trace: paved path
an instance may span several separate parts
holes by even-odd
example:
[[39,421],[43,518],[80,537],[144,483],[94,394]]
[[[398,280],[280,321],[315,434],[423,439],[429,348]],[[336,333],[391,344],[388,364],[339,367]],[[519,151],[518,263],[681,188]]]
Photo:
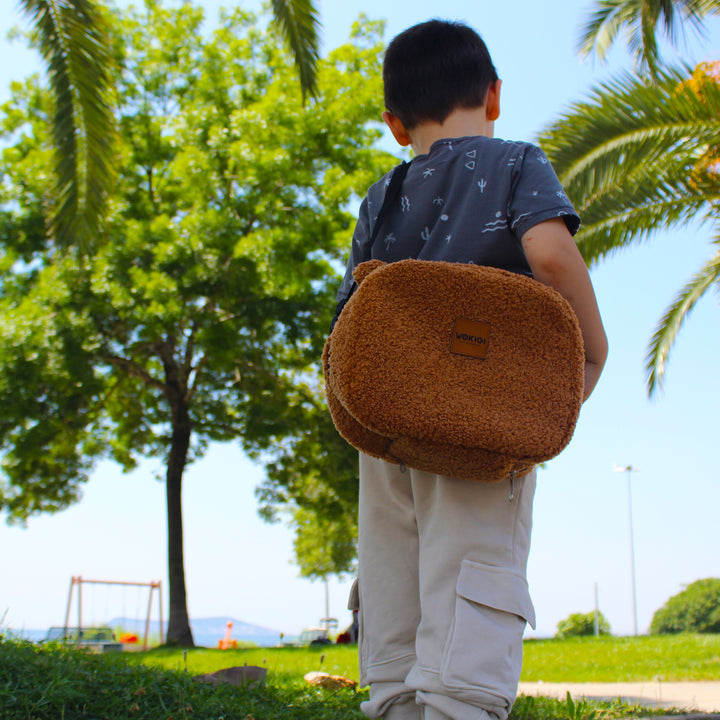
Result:
[[699,711],[703,713],[720,713],[720,682],[653,682],[631,683],[520,683],[519,693],[526,695],[541,695],[564,699],[568,691],[574,699],[613,700],[617,698],[635,704],[645,704],[651,707],[666,708],[677,708],[684,711]]

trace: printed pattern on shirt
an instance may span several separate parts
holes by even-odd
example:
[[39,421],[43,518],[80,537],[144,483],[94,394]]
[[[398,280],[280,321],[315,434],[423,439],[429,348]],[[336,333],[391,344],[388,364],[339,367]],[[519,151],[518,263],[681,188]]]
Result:
[[387,213],[374,247],[369,248],[369,239],[391,177],[391,172],[370,188],[361,208],[345,278],[338,294],[339,298],[348,293],[352,285],[352,271],[357,264],[372,257],[388,262],[414,257],[424,259],[492,265],[525,274],[531,274],[519,240],[534,225],[552,218],[563,217],[571,233],[577,232],[580,221],[545,154],[534,144],[478,136],[441,140],[434,143],[429,152],[412,160],[398,197]]

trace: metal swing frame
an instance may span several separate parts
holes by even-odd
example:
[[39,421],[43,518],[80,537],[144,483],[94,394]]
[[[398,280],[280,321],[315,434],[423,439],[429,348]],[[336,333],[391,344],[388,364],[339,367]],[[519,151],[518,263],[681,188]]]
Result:
[[77,624],[78,638],[82,637],[83,625],[83,609],[82,588],[83,584],[132,586],[149,588],[149,594],[143,641],[143,650],[148,650],[148,638],[154,591],[158,590],[160,646],[164,643],[163,619],[162,590],[160,581],[141,582],[87,579],[80,576],[72,576],[65,619],[64,632],[66,638],[70,637],[69,628],[73,591],[77,586]]

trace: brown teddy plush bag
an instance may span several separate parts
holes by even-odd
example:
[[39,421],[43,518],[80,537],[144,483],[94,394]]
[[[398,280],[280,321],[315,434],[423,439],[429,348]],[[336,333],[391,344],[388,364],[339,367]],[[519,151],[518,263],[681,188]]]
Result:
[[490,482],[524,474],[536,464],[558,455],[571,439],[582,402],[584,383],[584,348],[578,321],[568,302],[556,291],[530,278],[492,267],[411,259],[387,264],[373,260],[358,265],[354,275],[358,286],[342,310],[324,347],[323,362],[327,400],[337,430],[350,444],[369,455],[406,466],[458,478]]

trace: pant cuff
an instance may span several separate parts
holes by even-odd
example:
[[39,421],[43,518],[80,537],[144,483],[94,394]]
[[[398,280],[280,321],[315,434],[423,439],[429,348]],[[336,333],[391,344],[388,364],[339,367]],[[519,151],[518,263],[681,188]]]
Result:
[[370,718],[383,718],[387,720],[421,720],[421,712],[416,703],[414,690],[401,682],[373,682],[370,686],[370,699],[361,704],[361,711]]
[[417,691],[416,695],[418,703],[422,706],[424,714],[424,720],[505,720],[507,713],[502,717],[481,708],[444,695]]

